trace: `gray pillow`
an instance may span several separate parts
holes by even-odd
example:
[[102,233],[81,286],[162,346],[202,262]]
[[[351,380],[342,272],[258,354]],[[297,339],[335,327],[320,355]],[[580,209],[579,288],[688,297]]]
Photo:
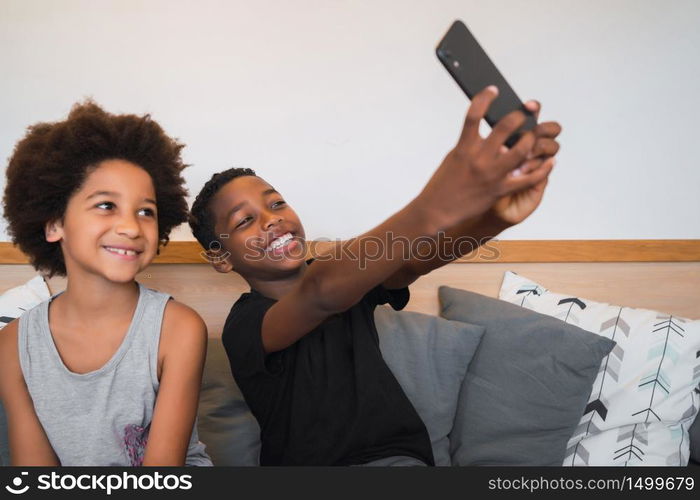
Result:
[[[690,453],[691,461],[698,463],[700,463],[700,415],[698,415],[690,428],[689,432],[690,436]],[[696,390],[700,393],[700,385]]]
[[260,440],[260,427],[250,411],[239,389],[232,376],[228,359],[220,339],[209,338],[208,342],[207,355],[203,374],[198,413],[198,426],[199,438],[206,446],[206,450],[215,466],[252,466],[259,465]]
[[486,331],[470,365],[461,390],[454,428],[450,436],[453,465],[533,465],[562,466],[567,444],[581,418],[602,360],[614,347],[614,342],[552,317],[530,311],[508,303],[471,292],[442,286],[438,289],[442,316],[449,319],[464,321],[484,326]]
[[396,311],[387,306],[380,306],[375,309],[374,318],[379,337],[381,352],[387,364],[425,424],[430,437],[436,465],[451,465],[449,434],[453,427],[460,389],[469,364],[478,346],[484,331],[483,327],[410,311]]
[[10,464],[9,449],[9,445],[7,431],[7,423],[5,414],[3,406],[0,401],[0,466],[7,466]]

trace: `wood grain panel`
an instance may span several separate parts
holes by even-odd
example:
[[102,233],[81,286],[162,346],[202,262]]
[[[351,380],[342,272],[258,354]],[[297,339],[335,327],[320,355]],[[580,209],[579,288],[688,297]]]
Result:
[[[201,254],[203,250],[197,242],[193,241],[173,241],[161,249],[160,255],[155,258],[154,263],[171,264],[186,264],[184,263],[197,264],[207,262]],[[0,264],[27,264],[29,259],[16,247],[12,243],[6,242],[0,242]]]
[[536,262],[540,263],[549,262],[691,262],[700,261],[700,240],[511,240],[495,241],[487,243],[477,251],[462,257],[461,262],[490,262],[497,263]]
[[[487,263],[550,262],[700,262],[700,240],[503,240],[492,240],[476,251],[466,255],[457,262],[463,263],[472,262]],[[206,262],[200,245],[193,241],[175,241],[169,243],[154,260],[155,264],[198,264]],[[24,264],[28,262],[25,256],[9,242],[0,242],[0,264]],[[328,242],[310,242],[310,253],[322,251],[328,246]]]

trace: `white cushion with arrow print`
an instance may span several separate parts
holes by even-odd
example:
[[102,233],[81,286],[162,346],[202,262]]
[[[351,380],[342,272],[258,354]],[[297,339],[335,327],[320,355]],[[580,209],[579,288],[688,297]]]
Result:
[[0,330],[5,326],[28,310],[42,302],[49,299],[51,295],[48,287],[43,277],[38,275],[25,283],[12,289],[4,291],[0,296]]
[[649,310],[610,305],[574,296],[551,292],[539,284],[511,272],[506,272],[498,298],[543,314],[547,314],[615,341],[617,345],[603,361],[584,414],[568,445],[564,465],[599,465],[604,466],[651,465],[686,466],[689,460],[689,429],[697,415],[700,405],[700,322]]

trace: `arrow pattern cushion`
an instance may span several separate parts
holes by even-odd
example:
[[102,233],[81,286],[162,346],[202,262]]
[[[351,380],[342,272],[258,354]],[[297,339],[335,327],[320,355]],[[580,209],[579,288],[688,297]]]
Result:
[[50,298],[50,292],[42,276],[37,276],[24,284],[6,291],[0,295],[0,330],[13,320],[20,316],[27,310]]
[[506,272],[499,296],[503,300],[537,312],[550,315],[616,342],[615,348],[603,360],[582,418],[567,446],[567,451],[563,464],[568,466],[589,465],[612,466],[641,465],[684,466],[688,464],[690,452],[690,430],[700,407],[700,322],[654,311],[612,305],[564,294],[550,292],[540,284],[511,272]]

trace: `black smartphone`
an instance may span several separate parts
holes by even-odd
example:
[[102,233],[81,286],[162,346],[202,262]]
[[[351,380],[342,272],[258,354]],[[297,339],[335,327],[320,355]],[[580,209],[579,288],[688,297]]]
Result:
[[522,110],[526,116],[526,121],[505,143],[508,147],[512,147],[523,133],[535,127],[536,123],[535,116],[525,108],[522,102],[468,29],[462,21],[456,19],[437,47],[436,52],[438,58],[466,94],[470,100],[479,92],[489,85],[495,85],[500,92],[490,107],[485,117],[488,124],[492,127],[507,114],[515,110]]

